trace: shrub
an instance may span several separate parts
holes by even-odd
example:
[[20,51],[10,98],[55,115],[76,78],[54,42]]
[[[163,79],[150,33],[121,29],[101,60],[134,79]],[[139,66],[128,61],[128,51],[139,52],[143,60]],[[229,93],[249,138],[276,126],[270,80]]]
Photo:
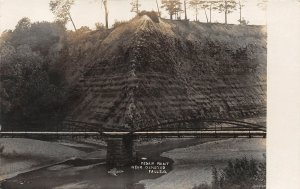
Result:
[[121,21],[115,20],[115,22],[112,26],[113,30],[114,29],[124,24],[128,23],[128,21]]
[[195,186],[191,189],[211,189],[211,187],[209,185],[205,184],[201,184],[197,186]]
[[96,23],[95,24],[96,30],[99,30],[102,31],[107,29],[105,27],[104,24],[98,22]]
[[265,180],[266,179],[261,177],[265,177],[265,168],[261,168],[265,165],[253,159],[249,160],[245,157],[241,159],[237,159],[234,161],[230,161],[228,162],[226,167],[220,172],[215,174],[219,175],[218,176],[214,178],[215,188],[227,189],[238,188],[249,189],[253,187],[253,185],[258,184],[263,184],[265,183],[260,182]]
[[86,26],[84,26],[80,28],[75,31],[68,31],[68,35],[67,37],[69,42],[77,42],[89,35],[89,34],[92,30],[88,27]]
[[137,15],[141,16],[146,15],[154,22],[159,23],[159,17],[157,12],[153,11],[142,11]]
[[239,18],[238,22],[242,25],[248,25],[249,23],[249,21],[248,21],[243,18],[242,19],[241,21]]
[[266,167],[265,163],[260,163],[252,159],[248,160],[246,157],[241,159],[237,159],[234,161],[228,161],[227,166],[221,170],[217,170],[214,166],[212,169],[212,174],[213,180],[211,185],[203,184],[193,187],[193,189],[251,189],[254,185],[258,185],[262,186],[265,185],[266,178]]

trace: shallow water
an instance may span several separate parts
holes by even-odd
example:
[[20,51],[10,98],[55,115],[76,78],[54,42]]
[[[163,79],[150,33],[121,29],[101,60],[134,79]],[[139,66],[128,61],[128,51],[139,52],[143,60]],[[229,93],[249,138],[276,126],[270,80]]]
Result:
[[117,177],[107,172],[111,170],[111,168],[107,167],[103,160],[79,160],[81,159],[67,161],[63,163],[27,173],[26,174],[22,174],[14,178],[2,183],[2,189],[28,189],[37,188],[50,189],[54,188],[57,189],[62,188],[66,189],[71,188],[94,188],[117,189],[126,189],[145,188],[141,185],[136,185],[140,180],[157,178],[171,171],[172,165],[172,160],[164,157],[158,157],[154,158],[150,158],[145,161],[152,162],[156,165],[159,162],[169,162],[169,164],[165,166],[164,173],[160,173],[152,169],[151,174],[144,164],[140,162],[140,161],[145,162],[142,159],[133,165],[135,168],[143,166],[143,169],[134,169],[130,166],[117,169]]
[[[1,189],[41,189],[75,189],[79,188],[94,189],[100,188],[111,189],[143,189],[145,184],[147,188],[162,189],[178,187],[183,188],[191,188],[195,185],[205,182],[210,183],[211,179],[211,165],[218,167],[224,166],[224,164],[229,159],[246,155],[254,158],[259,157],[265,153],[265,140],[259,139],[231,139],[222,141],[214,139],[212,142],[207,142],[213,140],[194,139],[190,140],[178,139],[176,140],[165,140],[158,143],[143,145],[138,147],[138,160],[133,167],[118,168],[115,172],[117,176],[107,172],[113,168],[107,166],[104,159],[78,159],[70,160],[38,170],[23,174],[8,180],[2,184]],[[163,173],[151,168],[152,172],[145,168],[149,162],[156,166],[158,162],[164,163],[168,162]],[[160,157],[161,154],[166,157]],[[142,164],[142,169],[139,168]]]
[[[139,181],[147,179],[155,179],[160,177],[171,171],[173,162],[174,161],[166,157],[161,157],[160,154],[165,151],[197,144],[205,142],[204,140],[187,139],[189,140],[166,140],[153,144],[151,143],[138,147],[138,161],[131,167],[122,168],[123,173],[118,174],[115,177],[107,172],[112,168],[106,167],[104,159],[94,159],[82,160],[78,159],[74,160],[69,160],[63,163],[51,166],[45,168],[19,175],[2,183],[2,189],[29,189],[36,188],[38,189],[43,188],[48,189],[52,188],[57,189],[61,188],[66,189],[70,188],[74,189],[79,188],[94,188],[117,189],[122,189],[126,188],[131,189],[140,189],[144,188],[142,184],[137,184]],[[151,162],[156,165],[159,162],[168,162],[169,164],[165,166],[165,170],[154,170],[152,166],[151,172],[147,166],[142,164],[143,169],[139,169],[142,163],[140,162]]]
[[213,178],[212,175],[212,167],[219,169],[225,168],[229,160],[239,159],[245,157],[249,159],[254,159],[261,162],[266,162],[265,156],[266,150],[266,139],[253,138],[251,139],[244,138],[246,139],[230,139],[214,141],[183,148],[179,148],[169,151],[163,153],[162,156],[170,158],[174,161],[173,168],[171,172],[163,176],[153,180],[144,180],[140,182],[150,189],[192,189],[194,186],[206,183],[207,184],[211,184]]
[[5,164],[8,163],[8,160],[0,156],[0,166]]

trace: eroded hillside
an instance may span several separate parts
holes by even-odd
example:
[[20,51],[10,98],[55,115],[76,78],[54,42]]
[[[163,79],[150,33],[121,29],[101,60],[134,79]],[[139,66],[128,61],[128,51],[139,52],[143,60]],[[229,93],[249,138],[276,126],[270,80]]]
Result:
[[70,120],[91,123],[101,127],[115,129],[134,129],[138,127],[157,123],[169,120],[186,119],[193,117],[214,118],[232,118],[236,119],[259,116],[265,114],[266,108],[266,34],[265,27],[259,26],[245,26],[214,24],[206,24],[193,22],[162,20],[158,23],[146,16],[136,18],[101,37],[97,32],[92,33],[83,38],[76,48],[70,50],[76,54],[80,51],[80,57],[67,61],[71,69],[67,70],[68,74],[72,75],[70,82],[76,82],[82,94],[74,103],[66,120]]

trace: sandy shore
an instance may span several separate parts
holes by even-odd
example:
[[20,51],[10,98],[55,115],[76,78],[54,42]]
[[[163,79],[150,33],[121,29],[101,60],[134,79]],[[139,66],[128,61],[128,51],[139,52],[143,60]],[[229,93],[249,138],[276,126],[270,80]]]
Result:
[[[1,138],[0,141],[0,181],[16,176],[16,175],[34,170],[69,159],[83,157],[89,155],[81,150],[76,149],[76,143],[71,147],[65,144],[61,144],[56,142],[49,142],[37,140],[18,138]],[[80,145],[79,144],[78,149],[86,146]],[[96,154],[99,155],[99,152]],[[93,156],[93,154],[90,155]]]

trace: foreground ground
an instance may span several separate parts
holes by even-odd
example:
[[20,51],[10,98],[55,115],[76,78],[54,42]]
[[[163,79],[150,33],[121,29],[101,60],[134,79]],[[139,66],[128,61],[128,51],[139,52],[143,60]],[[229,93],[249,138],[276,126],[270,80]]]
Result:
[[174,161],[173,170],[167,174],[154,180],[144,180],[140,182],[145,184],[146,188],[153,189],[183,189],[181,188],[189,189],[196,185],[204,183],[210,184],[212,180],[212,165],[219,169],[224,167],[228,160],[233,160],[233,159],[246,157],[250,159],[252,158],[265,163],[266,139],[228,139],[226,140],[222,140],[209,142],[185,148],[179,148],[163,153],[162,156],[170,158]]
[[66,160],[71,158],[84,156],[85,154],[83,151],[63,145],[59,143],[55,142],[48,142],[37,140],[28,139],[10,138],[0,138],[0,163],[1,167],[0,172],[0,181],[14,176],[20,173],[35,169],[51,164]]
[[[110,188],[114,189],[125,188],[169,189],[189,189],[201,183],[210,183],[212,179],[211,167],[223,168],[228,160],[243,157],[252,158],[261,161],[265,161],[265,152],[266,148],[265,139],[229,139],[225,140],[183,139],[173,139],[152,141],[148,141],[138,144],[140,158],[147,158],[147,161],[157,161],[172,162],[171,166],[167,167],[167,174],[150,174],[145,171],[134,171],[129,168],[124,168],[118,176],[114,176],[107,173],[108,169],[105,165],[105,148],[101,142],[93,144],[89,143],[47,142],[25,139],[0,139],[0,143],[3,148],[0,160],[1,167],[0,172],[0,179],[12,178],[2,182],[2,189],[16,188],[47,188],[66,189],[70,188],[74,189],[79,188]],[[17,174],[29,171],[29,172],[16,176]],[[29,170],[41,168],[35,171]],[[68,161],[63,161],[67,159],[71,159]]]

